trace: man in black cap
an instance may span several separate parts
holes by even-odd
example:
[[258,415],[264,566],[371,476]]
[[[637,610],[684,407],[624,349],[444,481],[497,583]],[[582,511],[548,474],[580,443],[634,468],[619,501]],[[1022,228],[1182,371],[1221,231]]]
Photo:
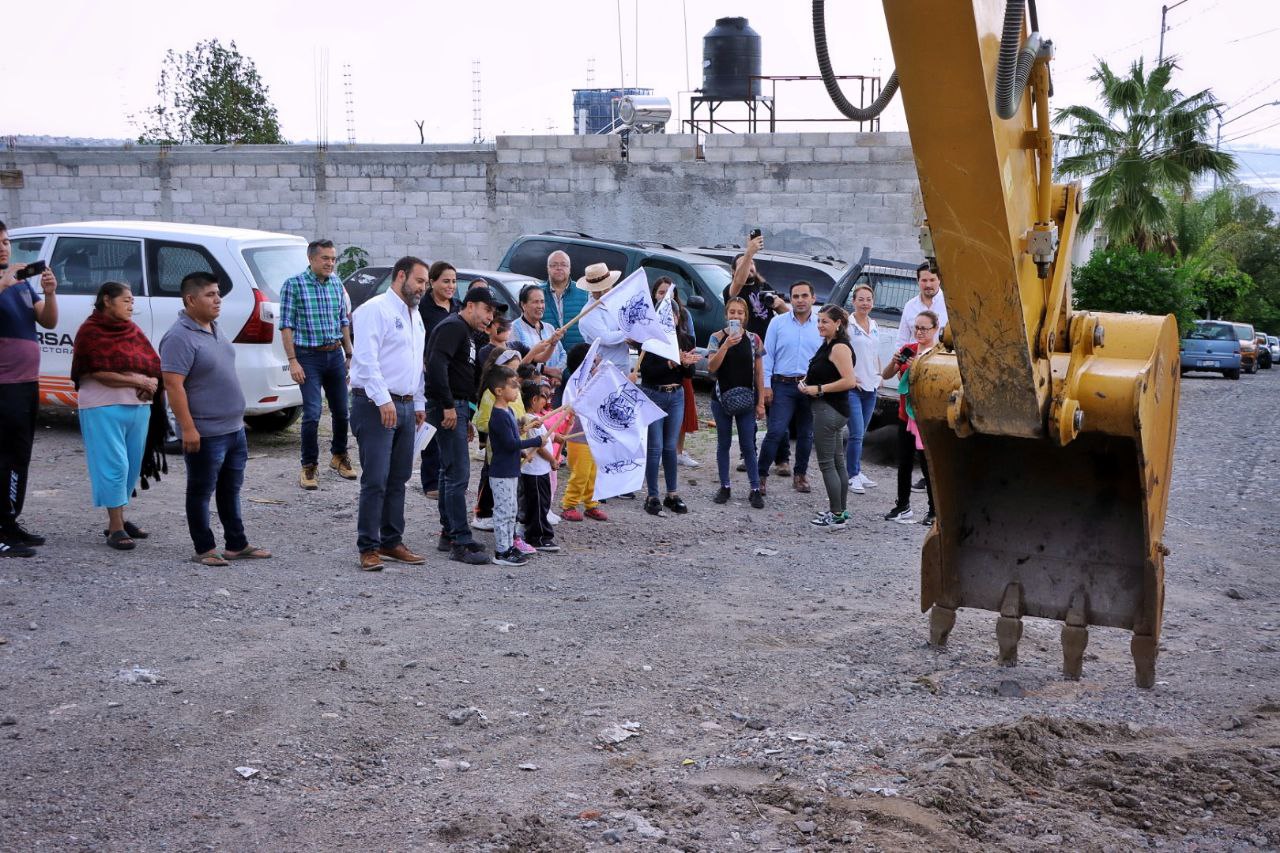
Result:
[[442,530],[438,549],[450,552],[450,559],[476,565],[490,562],[485,547],[475,541],[468,523],[466,491],[469,479],[470,404],[475,396],[476,349],[473,332],[488,328],[495,314],[507,311],[507,306],[497,301],[489,287],[474,287],[465,294],[459,311],[440,322],[432,332],[427,347],[426,363],[427,419],[438,431],[433,440],[438,443],[441,464],[438,506]]

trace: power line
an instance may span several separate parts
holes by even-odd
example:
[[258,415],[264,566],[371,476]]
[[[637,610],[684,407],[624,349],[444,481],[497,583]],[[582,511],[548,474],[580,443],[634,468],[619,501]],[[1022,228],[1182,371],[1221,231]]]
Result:
[[1226,142],[1233,142],[1257,134],[1275,127],[1280,126],[1280,121],[1244,132],[1228,138]]
[[1272,27],[1274,28],[1257,33],[1255,33],[1226,42],[1226,45],[1230,45],[1239,43],[1280,31],[1280,27]]

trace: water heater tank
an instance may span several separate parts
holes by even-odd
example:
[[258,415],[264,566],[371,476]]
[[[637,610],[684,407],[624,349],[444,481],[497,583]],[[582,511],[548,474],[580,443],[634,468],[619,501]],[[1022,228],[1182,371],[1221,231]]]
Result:
[[727,17],[717,19],[715,27],[704,36],[702,97],[723,100],[749,100],[760,96],[761,80],[751,78],[762,73],[761,37],[748,24],[745,17]]
[[618,116],[622,123],[628,127],[663,127],[670,118],[672,112],[670,100],[662,96],[643,95],[627,95],[620,100],[618,106]]

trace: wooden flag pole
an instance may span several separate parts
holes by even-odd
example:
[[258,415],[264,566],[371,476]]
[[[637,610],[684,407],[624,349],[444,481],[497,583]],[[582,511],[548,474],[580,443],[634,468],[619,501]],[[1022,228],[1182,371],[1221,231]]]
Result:
[[603,304],[602,299],[596,298],[576,316],[563,326],[561,327],[561,331],[567,330],[580,321],[587,314],[599,307]]

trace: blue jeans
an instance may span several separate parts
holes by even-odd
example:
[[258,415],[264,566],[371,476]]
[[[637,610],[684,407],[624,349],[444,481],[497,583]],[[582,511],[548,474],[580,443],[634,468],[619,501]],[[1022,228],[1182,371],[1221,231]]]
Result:
[[295,355],[306,376],[300,387],[303,399],[301,427],[301,465],[312,465],[318,463],[318,430],[322,407],[322,396],[327,397],[332,421],[331,454],[336,455],[346,454],[348,447],[348,393],[345,355],[341,347],[327,351],[297,347]]
[[248,454],[246,434],[243,427],[236,432],[210,437],[201,437],[199,451],[184,454],[187,472],[186,500],[185,505],[188,527],[197,555],[214,550],[216,541],[209,523],[209,501],[213,495],[228,551],[243,551],[248,545],[241,516],[240,495]]
[[725,411],[717,396],[711,399],[711,411],[717,428],[717,464],[721,487],[730,487],[730,452],[733,428],[736,422],[741,456],[746,466],[751,489],[755,490],[759,488],[758,464],[755,444],[756,436],[755,408],[731,416]]
[[677,445],[683,420],[684,404],[684,388],[680,387],[673,391],[661,391],[654,388],[641,386],[648,398],[664,412],[667,416],[649,424],[647,438],[647,451],[645,475],[648,495],[655,498],[658,494],[658,470],[660,463],[664,470],[667,493],[678,492]]
[[440,459],[438,508],[442,533],[455,545],[464,545],[475,542],[468,522],[466,492],[469,481],[469,458],[467,432],[471,412],[466,403],[456,406],[457,420],[454,429],[442,428],[443,409],[434,403],[427,406],[427,419],[438,431],[432,441],[438,445]]
[[848,440],[846,450],[846,465],[848,476],[852,477],[860,473],[861,456],[864,437],[875,410],[877,395],[876,390],[866,391],[856,387],[849,391],[849,398],[851,414],[848,420]]
[[379,407],[363,394],[353,394],[351,401],[351,424],[357,439],[361,471],[357,527],[357,549],[362,552],[382,548],[393,548],[402,542],[405,523],[404,517],[405,489],[412,472],[412,456],[416,427],[413,401],[394,401],[397,418],[396,426],[390,430],[382,425]]
[[813,417],[810,399],[800,393],[796,384],[786,383],[773,383],[773,399],[768,414],[766,435],[761,447],[758,463],[759,472],[762,478],[767,477],[769,469],[775,460],[779,445],[787,441],[789,426],[794,415],[796,423],[796,442],[793,472],[797,475],[806,475],[809,458],[813,443]]

